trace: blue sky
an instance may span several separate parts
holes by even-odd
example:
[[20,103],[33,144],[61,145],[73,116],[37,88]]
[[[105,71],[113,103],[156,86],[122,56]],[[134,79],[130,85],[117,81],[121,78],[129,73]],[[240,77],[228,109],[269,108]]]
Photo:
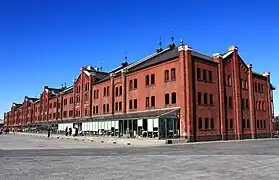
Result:
[[[21,103],[25,95],[39,97],[44,85],[60,88],[62,83],[72,84],[74,78],[78,75],[80,67],[84,65],[102,66],[104,70],[109,70],[117,66],[124,60],[125,52],[127,52],[129,62],[134,61],[152,53],[158,48],[158,41],[161,36],[165,47],[169,42],[173,31],[177,44],[182,36],[185,43],[199,51],[209,54],[226,51],[229,45],[238,45],[240,54],[247,63],[252,63],[255,71],[259,72],[270,71],[273,84],[278,87],[279,81],[277,68],[279,40],[279,15],[278,8],[279,2],[266,0],[245,1],[240,0],[228,1],[189,0],[179,1],[144,1],[110,1],[104,0],[96,1],[82,0],[78,1],[64,0],[24,0],[0,0],[0,85],[0,117],[3,117],[4,112],[9,110],[12,102]],[[279,97],[275,93],[275,104]],[[274,111],[279,112],[276,106]]]

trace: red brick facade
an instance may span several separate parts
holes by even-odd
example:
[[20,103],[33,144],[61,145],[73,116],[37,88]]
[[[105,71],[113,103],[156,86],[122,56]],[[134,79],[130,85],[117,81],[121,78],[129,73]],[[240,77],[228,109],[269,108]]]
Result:
[[25,97],[23,104],[13,104],[10,112],[5,113],[4,117],[5,127],[23,127],[32,124],[72,122],[82,122],[86,119],[97,120],[101,117],[103,119],[116,117],[118,115],[128,114],[131,118],[135,113],[151,112],[157,110],[178,109],[180,137],[187,137],[190,141],[237,139],[271,137],[273,132],[272,122],[273,116],[273,100],[272,93],[273,87],[270,82],[270,73],[259,74],[252,71],[252,65],[246,65],[238,53],[238,48],[234,46],[230,47],[228,51],[222,54],[217,53],[212,56],[208,56],[194,50],[188,46],[183,44],[178,47],[170,48],[154,54],[135,63],[122,65],[111,72],[102,72],[90,67],[82,67],[80,72],[72,87],[56,89],[45,86],[39,99]]

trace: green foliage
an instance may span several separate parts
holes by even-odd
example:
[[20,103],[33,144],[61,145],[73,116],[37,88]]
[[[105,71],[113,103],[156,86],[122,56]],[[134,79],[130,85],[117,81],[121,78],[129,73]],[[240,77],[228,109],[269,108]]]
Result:
[[274,126],[276,131],[279,131],[279,116],[276,116],[274,119]]

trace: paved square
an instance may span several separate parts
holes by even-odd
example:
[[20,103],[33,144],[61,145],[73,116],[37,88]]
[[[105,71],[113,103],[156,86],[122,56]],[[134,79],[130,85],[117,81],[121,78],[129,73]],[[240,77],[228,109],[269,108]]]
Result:
[[78,180],[89,179],[87,180],[98,179],[102,180],[111,179],[212,179],[216,180],[221,179],[278,179],[279,175],[279,140],[275,139],[271,140],[260,140],[225,142],[219,142],[203,143],[157,147],[132,147],[112,145],[75,141],[69,141],[54,139],[48,139],[28,136],[6,135],[0,137],[0,175],[0,180],[44,180],[73,179]]

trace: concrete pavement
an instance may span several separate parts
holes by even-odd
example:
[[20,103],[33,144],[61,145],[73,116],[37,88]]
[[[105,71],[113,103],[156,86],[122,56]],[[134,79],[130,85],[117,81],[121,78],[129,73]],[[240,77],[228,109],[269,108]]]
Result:
[[[111,137],[104,137],[98,136],[100,137],[94,136],[79,136],[73,137],[75,136],[69,136],[54,134],[53,134],[49,137],[63,140],[74,140],[85,141],[101,143],[108,144],[128,145],[137,146],[159,146],[167,143],[166,142],[165,140],[147,139],[146,138],[144,139],[123,138]],[[47,134],[33,133],[31,133],[17,132],[16,135],[29,136],[34,136],[47,138]]]
[[103,180],[122,179],[133,180],[141,179],[145,180],[150,179],[180,179],[184,180],[191,179],[210,179],[214,180],[239,179],[278,179],[279,175],[279,143],[278,139],[245,141],[218,142],[164,146],[142,147],[135,147],[131,146],[99,143],[91,143],[79,141],[63,141],[55,138],[51,139],[29,136],[16,136],[9,135],[5,136],[0,136],[0,149],[7,149],[5,150],[0,150],[0,180],[57,180],[61,179],[90,180]]

